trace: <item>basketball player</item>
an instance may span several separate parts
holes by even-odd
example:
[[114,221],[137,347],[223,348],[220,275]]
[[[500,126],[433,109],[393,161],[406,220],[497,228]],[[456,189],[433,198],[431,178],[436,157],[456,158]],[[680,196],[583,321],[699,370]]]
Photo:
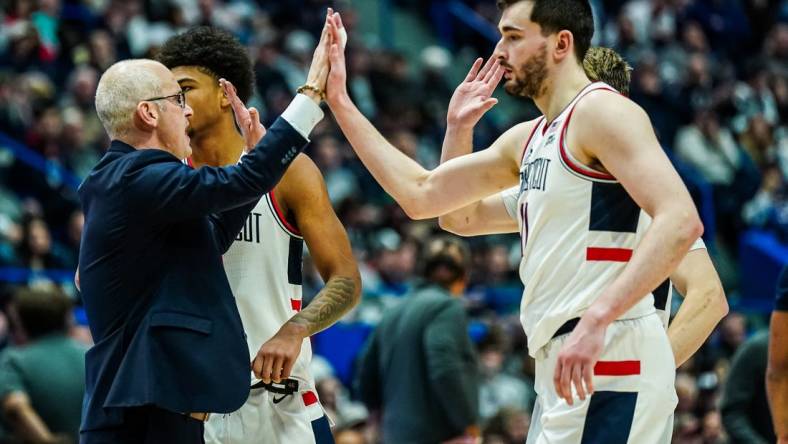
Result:
[[[241,409],[228,415],[212,415],[205,426],[205,441],[211,443],[333,443],[329,423],[317,398],[313,379],[308,370],[311,357],[310,336],[332,325],[359,301],[360,278],[346,233],[331,206],[321,174],[314,163],[305,155],[298,155],[276,188],[262,198],[249,216],[245,226],[223,258],[225,269],[243,321],[254,373],[262,381],[252,388],[249,398]],[[212,27],[198,27],[169,39],[161,49],[159,60],[172,70],[194,112],[190,122],[190,134],[193,153],[189,163],[196,168],[206,165],[221,166],[235,164],[243,153],[244,141],[236,129],[230,103],[218,84],[218,78],[225,78],[235,85],[239,98],[246,102],[253,91],[254,79],[251,62],[245,48],[228,33]],[[302,310],[302,252],[304,240],[326,285],[309,305]]]
[[[438,217],[521,183],[517,209],[524,256],[519,270],[525,286],[520,318],[528,338],[529,351],[536,359],[536,390],[541,400],[541,424],[530,443],[626,443],[631,439],[639,443],[669,443],[672,430],[672,414],[677,400],[674,387],[675,363],[666,332],[655,310],[651,291],[666,280],[703,230],[689,194],[656,139],[647,115],[641,108],[606,85],[589,81],[581,65],[593,32],[592,12],[588,0],[513,0],[501,2],[503,12],[499,25],[502,36],[496,47],[495,60],[485,75],[506,77],[507,92],[532,98],[544,115],[536,125],[519,124],[505,133],[489,149],[452,159],[429,172],[388,143],[360,113],[347,94],[343,52],[336,43],[330,49],[331,70],[327,84],[328,102],[336,119],[361,161],[412,218]],[[458,116],[471,113],[485,101],[472,101],[458,108]],[[641,208],[653,218],[647,229],[638,223]],[[470,141],[472,127],[455,129]]]
[[[673,322],[667,330],[677,368],[697,351],[728,311],[728,305],[720,280],[702,239],[698,238],[693,244],[689,252],[669,278],[652,292],[656,310],[660,313],[664,326],[668,326],[672,293],[671,282],[684,296],[684,300]],[[439,222],[442,228],[461,236],[518,232],[517,213],[518,187],[507,190],[440,217]],[[583,67],[590,80],[604,82],[622,94],[628,96],[632,69],[620,55],[610,48],[591,47],[583,59]],[[481,100],[488,100],[498,81],[493,77],[484,82],[485,73],[481,68],[482,59],[477,59],[463,83],[458,87],[455,95],[474,96]],[[472,152],[472,146],[447,138],[443,144],[442,162]],[[648,225],[650,219],[647,214],[641,212],[639,223]],[[454,133],[450,122],[446,132]],[[535,125],[538,119],[534,119],[530,124]],[[453,104],[458,104],[461,100],[454,100]],[[481,114],[473,116],[477,121]]]

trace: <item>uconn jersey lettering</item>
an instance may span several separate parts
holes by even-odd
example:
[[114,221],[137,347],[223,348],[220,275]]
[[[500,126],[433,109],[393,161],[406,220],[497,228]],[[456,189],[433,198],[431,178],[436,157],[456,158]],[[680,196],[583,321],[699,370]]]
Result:
[[260,218],[262,213],[254,212],[249,214],[245,224],[242,229],[236,237],[236,241],[260,243]]
[[521,192],[531,190],[538,190],[545,191],[547,175],[550,164],[550,159],[544,158],[539,158],[524,164],[520,174]]

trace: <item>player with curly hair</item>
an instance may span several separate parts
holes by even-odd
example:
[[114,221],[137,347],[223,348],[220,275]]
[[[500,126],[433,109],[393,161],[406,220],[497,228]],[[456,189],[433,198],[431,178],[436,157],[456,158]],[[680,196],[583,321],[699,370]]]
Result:
[[[249,216],[246,224],[222,260],[243,321],[254,374],[260,381],[253,384],[249,398],[241,409],[231,414],[211,416],[206,426],[205,440],[209,443],[233,442],[300,443],[333,443],[330,427],[316,394],[314,381],[308,369],[311,358],[310,336],[330,326],[351,309],[359,300],[360,278],[347,236],[330,203],[322,176],[314,163],[305,155],[298,155],[278,185],[262,198]],[[247,50],[228,32],[212,27],[198,27],[171,38],[161,48],[158,59],[173,72],[194,112],[190,122],[190,132],[193,154],[188,160],[192,167],[232,165],[243,155],[244,141],[236,130],[232,110],[218,83],[218,78],[225,78],[235,85],[240,98],[246,102],[253,93],[254,75]],[[326,284],[310,304],[302,309],[302,253],[304,241]]]

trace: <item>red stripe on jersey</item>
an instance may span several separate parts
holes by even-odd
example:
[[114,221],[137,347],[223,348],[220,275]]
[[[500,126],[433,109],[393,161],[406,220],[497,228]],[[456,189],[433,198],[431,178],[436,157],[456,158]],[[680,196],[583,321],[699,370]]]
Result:
[[624,376],[639,375],[641,371],[640,360],[634,360],[632,361],[598,361],[594,368],[594,375],[601,376]]
[[565,138],[569,122],[578,102],[587,94],[594,91],[601,90],[616,92],[615,90],[609,89],[603,86],[603,87],[590,89],[578,97],[564,122],[559,141],[559,150],[561,157],[565,164],[571,168],[575,172],[581,175],[595,179],[610,180],[615,180],[615,177],[609,174],[593,170],[584,165],[580,164],[570,157],[566,151],[565,142]]
[[187,157],[186,160],[186,164],[190,167],[194,169],[195,168],[192,160],[191,157]]
[[624,262],[628,262],[631,258],[633,251],[632,249],[616,248],[588,247],[586,259],[588,261],[605,261]]
[[296,311],[300,311],[302,306],[302,300],[290,299],[291,303],[291,308]]
[[282,224],[289,230],[297,235],[301,235],[300,231],[290,223],[286,219],[277,201],[275,195],[275,191],[272,189],[269,194],[270,194],[271,201],[273,205],[276,215]]
[[317,397],[315,393],[311,391],[307,391],[302,394],[302,398],[304,402],[305,406],[309,406],[318,402],[318,401]]
[[521,155],[520,163],[521,165],[523,161],[526,154],[528,150],[528,146],[540,124],[541,124],[544,119],[544,116],[541,116],[536,123],[534,127],[531,131],[529,135],[523,148],[523,151]]

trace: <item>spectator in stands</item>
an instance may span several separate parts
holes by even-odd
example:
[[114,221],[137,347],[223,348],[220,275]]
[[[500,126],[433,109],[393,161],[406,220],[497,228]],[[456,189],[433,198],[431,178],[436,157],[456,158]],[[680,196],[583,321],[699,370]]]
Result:
[[523,380],[504,372],[504,363],[507,353],[507,346],[505,336],[502,330],[494,326],[478,346],[479,354],[481,381],[479,397],[479,412],[481,417],[486,420],[494,416],[503,408],[513,408],[529,412],[532,410],[536,396],[532,388],[527,385]]
[[351,400],[345,388],[339,380],[333,376],[327,376],[316,380],[316,391],[326,414],[336,426],[342,428],[356,425],[360,422],[367,420],[368,413],[365,407],[359,403]]
[[84,388],[84,355],[87,347],[68,337],[67,332],[71,317],[71,302],[64,294],[53,290],[34,290],[22,289],[15,295],[14,304],[28,343],[5,349],[0,357],[0,401],[5,422],[19,439],[25,442],[40,443],[77,442],[79,429]]
[[367,442],[364,436],[360,431],[350,428],[336,428],[333,433],[336,444],[366,444]]
[[477,435],[478,382],[476,376],[476,357],[468,335],[466,314],[459,296],[463,294],[466,282],[469,254],[464,243],[452,237],[438,237],[426,246],[421,260],[424,280],[403,303],[388,312],[370,338],[361,355],[357,384],[361,399],[371,410],[382,410],[382,442],[400,443],[409,442],[442,442],[465,434]]
[[530,423],[530,415],[524,410],[513,407],[504,407],[498,411],[496,415],[488,420],[483,432],[484,442],[497,442],[494,440],[498,440],[503,444],[520,444],[525,442],[528,434]]
[[20,266],[36,270],[53,269],[62,269],[66,265],[65,260],[59,253],[54,251],[53,247],[53,243],[49,229],[46,223],[43,219],[36,217],[31,217],[23,224],[23,238],[19,248],[18,255],[20,259]]
[[719,118],[714,111],[703,108],[696,110],[693,123],[680,129],[676,137],[675,148],[678,157],[692,166],[701,173],[702,177],[714,187],[714,193],[718,228],[728,245],[735,246],[740,223],[740,212],[743,204],[753,196],[757,190],[759,178],[748,155],[737,143],[731,131],[720,124]]
[[750,227],[773,231],[782,242],[788,242],[788,189],[780,169],[777,165],[771,165],[763,169],[763,178],[760,188],[753,198],[744,204],[742,211],[742,217],[745,224]]
[[730,444],[760,444],[775,443],[775,438],[771,418],[769,412],[765,387],[765,378],[767,363],[768,333],[762,332],[757,334],[743,344],[734,354],[724,390],[721,405],[723,423],[730,439]]

